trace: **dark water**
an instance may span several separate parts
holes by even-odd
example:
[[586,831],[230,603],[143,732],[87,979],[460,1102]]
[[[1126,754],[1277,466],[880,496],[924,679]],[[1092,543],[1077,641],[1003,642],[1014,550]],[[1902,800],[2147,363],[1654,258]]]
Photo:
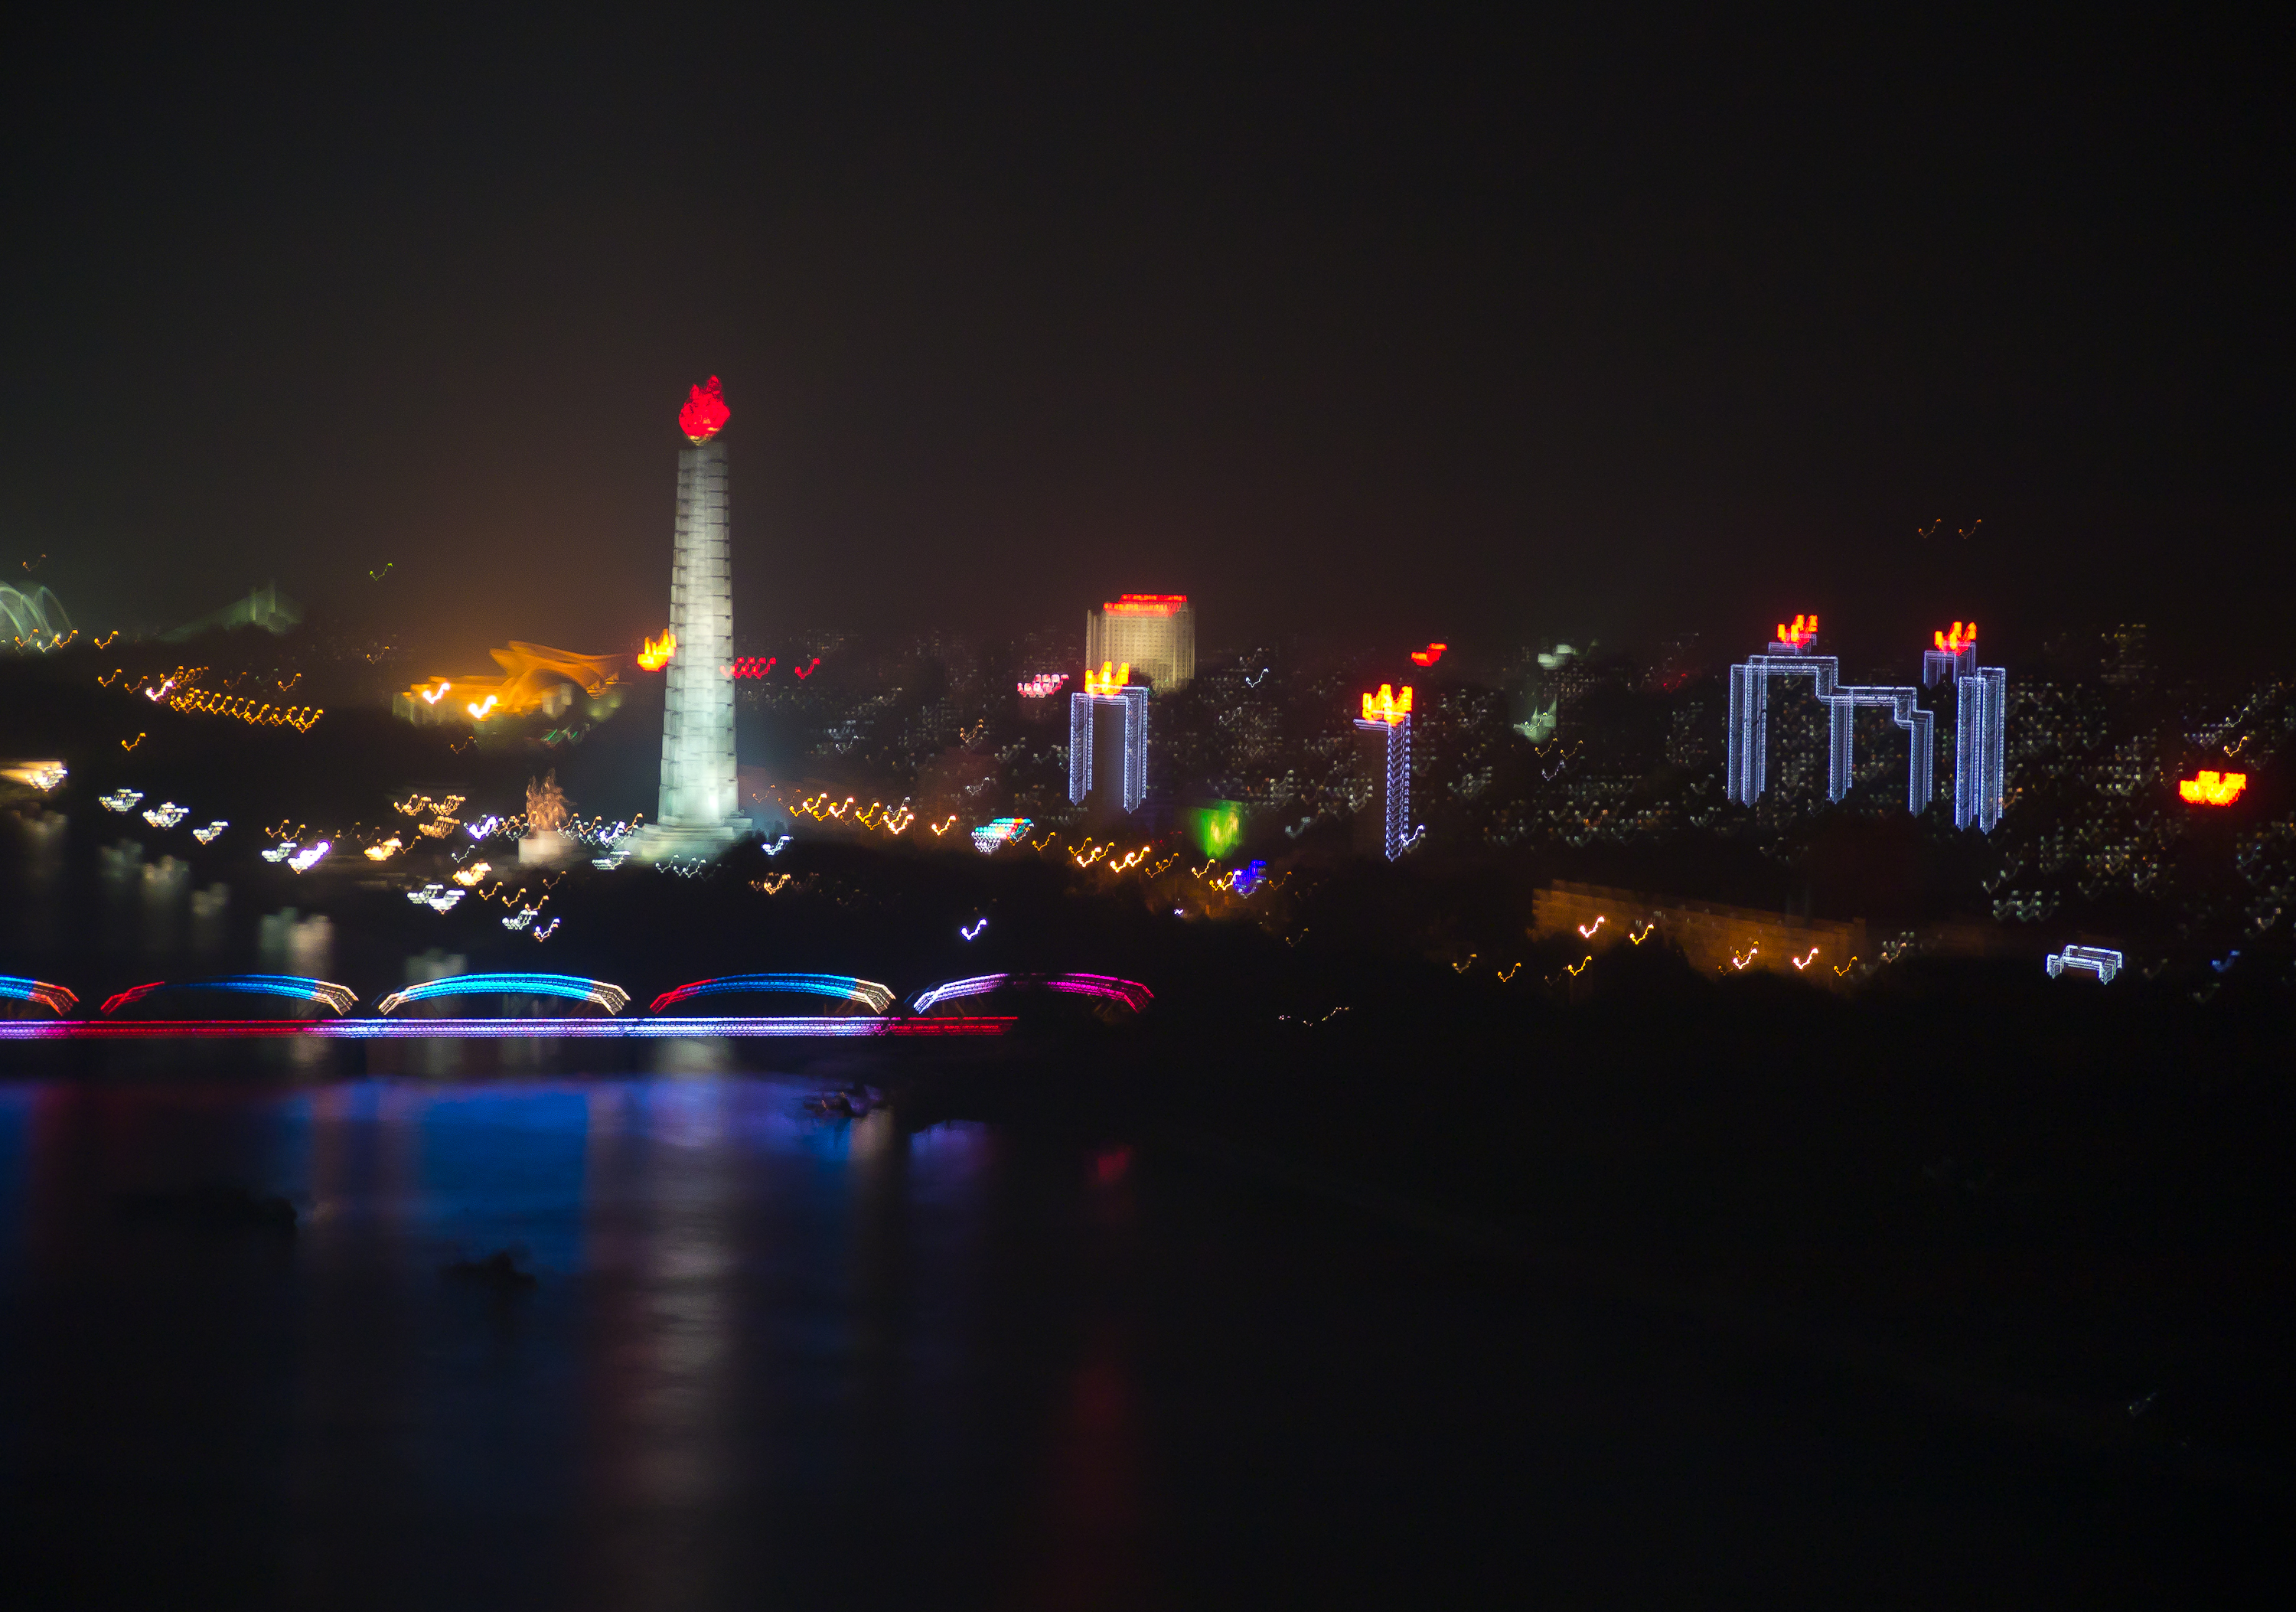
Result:
[[[640,1079],[83,1082],[0,1085],[0,1457],[12,1583],[34,1604],[667,1607],[1616,1604],[1757,1590],[1775,1596],[2024,1603],[2151,1592],[2174,1579],[2176,1552],[2145,1532],[2144,1497],[1921,1408],[1751,1358],[1584,1295],[1562,1294],[1174,1154],[958,1123],[906,1135],[889,1115],[836,1124],[807,1116],[796,1080],[712,1074]],[[300,1224],[283,1232],[256,1205],[171,1194],[217,1182],[291,1198]],[[495,1283],[447,1269],[501,1249],[533,1280]]]

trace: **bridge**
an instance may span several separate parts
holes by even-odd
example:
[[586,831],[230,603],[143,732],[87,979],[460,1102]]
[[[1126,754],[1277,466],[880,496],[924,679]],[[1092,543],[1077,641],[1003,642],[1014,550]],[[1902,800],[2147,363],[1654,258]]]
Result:
[[[565,975],[502,973],[462,975],[422,983],[382,996],[368,1016],[351,1015],[360,998],[349,986],[301,975],[244,975],[136,985],[107,998],[93,1016],[73,1016],[80,999],[66,987],[29,978],[0,975],[0,999],[46,1009],[49,1016],[0,1020],[0,1041],[201,1038],[335,1040],[594,1039],[619,1040],[718,1038],[972,1038],[1006,1035],[1018,1022],[1019,1015],[937,1012],[940,1003],[1006,993],[1048,992],[1137,1016],[1153,999],[1142,983],[1095,974],[998,974],[942,983],[916,991],[905,1013],[890,987],[852,976],[811,974],[748,974],[690,982],[655,997],[647,1014],[622,1016],[630,995],[612,983]],[[309,1017],[119,1016],[124,1009],[168,1006],[215,994],[296,1002],[319,1010]],[[800,995],[834,999],[848,1006],[843,1014],[685,1015],[664,1012],[698,999],[734,994]],[[550,1016],[396,1016],[401,1008],[466,997],[542,999],[574,1004],[573,1012]]]

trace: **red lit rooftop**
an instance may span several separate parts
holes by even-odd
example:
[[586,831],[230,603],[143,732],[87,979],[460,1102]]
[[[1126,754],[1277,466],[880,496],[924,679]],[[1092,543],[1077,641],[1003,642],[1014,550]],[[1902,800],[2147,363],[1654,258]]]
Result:
[[1187,596],[1183,595],[1155,595],[1125,594],[1116,601],[1104,604],[1102,608],[1104,614],[1169,615],[1187,606]]

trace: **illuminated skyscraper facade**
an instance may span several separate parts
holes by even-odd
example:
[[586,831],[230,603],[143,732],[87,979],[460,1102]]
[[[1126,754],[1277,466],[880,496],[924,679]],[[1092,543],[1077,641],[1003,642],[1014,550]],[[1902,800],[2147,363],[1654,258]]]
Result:
[[2005,669],[1977,665],[1977,624],[1956,622],[1950,633],[1937,632],[1933,647],[1924,652],[1923,681],[1931,687],[1950,680],[1956,693],[1954,809],[1956,829],[1974,825],[1988,835],[1998,822],[2005,797]]
[[1363,695],[1362,714],[1354,724],[1374,787],[1372,798],[1357,814],[1357,846],[1365,851],[1375,850],[1390,860],[1398,859],[1417,836],[1410,823],[1411,725],[1413,690],[1406,686],[1398,695],[1384,684],[1377,694]]
[[1828,711],[1828,800],[1839,802],[1849,792],[1853,779],[1856,711],[1861,708],[1886,709],[1909,736],[1907,810],[1918,814],[1933,799],[1934,721],[1932,713],[1920,707],[1918,690],[1909,687],[1839,685],[1837,658],[1813,654],[1817,619],[1799,617],[1791,627],[1781,627],[1767,653],[1730,668],[1726,794],[1733,801],[1751,807],[1767,787],[1768,710],[1773,680],[1808,677],[1816,697]]
[[1128,683],[1125,668],[1116,667],[1086,671],[1084,689],[1070,695],[1070,799],[1076,805],[1094,804],[1105,816],[1135,812],[1145,799],[1147,787],[1148,688]]
[[679,418],[691,444],[680,450],[670,604],[671,657],[668,664],[658,818],[643,831],[636,851],[640,858],[715,857],[734,843],[748,827],[736,812],[734,681],[725,670],[734,661],[731,610],[728,473],[722,429],[728,416],[714,376],[706,387],[695,387]]
[[1088,667],[1111,663],[1129,664],[1135,676],[1145,676],[1160,694],[1185,687],[1193,679],[1195,663],[1193,612],[1185,596],[1127,595],[1087,613],[1086,661]]

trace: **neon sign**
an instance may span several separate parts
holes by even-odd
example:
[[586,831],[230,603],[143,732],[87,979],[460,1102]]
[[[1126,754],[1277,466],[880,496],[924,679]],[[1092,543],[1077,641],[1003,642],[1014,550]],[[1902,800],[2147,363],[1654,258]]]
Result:
[[2229,805],[2242,794],[2248,782],[2245,773],[2223,773],[2203,769],[2194,779],[2179,780],[2177,786],[2181,799],[2189,803],[2214,806]]
[[676,648],[676,641],[674,630],[667,629],[659,641],[648,637],[644,642],[644,647],[636,658],[641,668],[647,670],[659,670],[673,658]]
[[688,399],[679,409],[678,421],[681,431],[697,445],[708,440],[729,422],[730,412],[724,400],[719,379],[712,375],[705,384],[691,387]]
[[1412,651],[1410,657],[1414,663],[1423,668],[1431,667],[1437,663],[1448,647],[1447,644],[1437,642],[1431,642],[1424,650]]
[[1171,616],[1187,605],[1187,596],[1179,595],[1152,595],[1125,594],[1117,601],[1103,604],[1103,611],[1106,614]]
[[736,657],[730,669],[729,675],[736,679],[762,679],[768,674],[777,661],[777,657]]
[[1065,673],[1040,673],[1016,684],[1018,695],[1022,698],[1039,699],[1047,698],[1056,693],[1069,680]]

